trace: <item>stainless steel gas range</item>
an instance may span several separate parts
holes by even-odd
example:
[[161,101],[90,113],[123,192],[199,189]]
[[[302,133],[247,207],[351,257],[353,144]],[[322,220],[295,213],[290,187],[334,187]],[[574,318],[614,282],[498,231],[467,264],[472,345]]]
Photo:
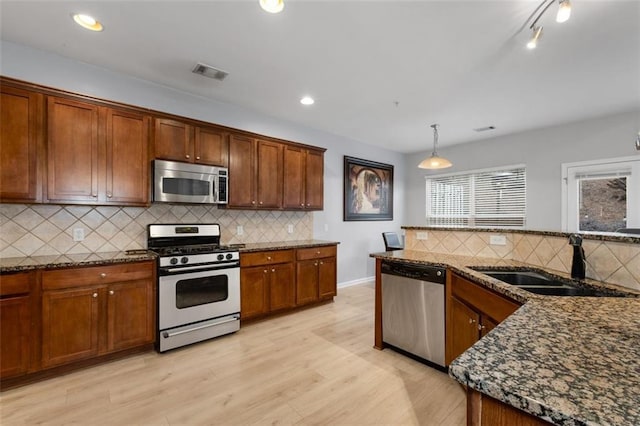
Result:
[[238,331],[240,327],[240,279],[239,254],[238,249],[220,245],[220,226],[216,224],[148,224],[148,249],[158,253],[158,333],[156,346],[159,353],[164,351]]

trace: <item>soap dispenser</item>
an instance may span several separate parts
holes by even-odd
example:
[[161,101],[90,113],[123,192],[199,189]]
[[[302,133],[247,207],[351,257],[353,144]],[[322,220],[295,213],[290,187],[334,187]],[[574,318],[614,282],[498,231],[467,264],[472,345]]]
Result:
[[578,234],[571,234],[569,238],[569,244],[573,246],[573,258],[571,272],[571,277],[575,279],[584,279],[586,272],[586,260],[582,243],[583,238]]

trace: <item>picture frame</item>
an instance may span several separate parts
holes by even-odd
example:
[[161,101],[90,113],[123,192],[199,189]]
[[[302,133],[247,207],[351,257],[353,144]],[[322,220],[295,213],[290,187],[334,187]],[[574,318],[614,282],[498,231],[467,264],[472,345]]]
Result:
[[386,164],[347,156],[344,156],[344,216],[343,221],[388,221],[393,220],[393,165]]

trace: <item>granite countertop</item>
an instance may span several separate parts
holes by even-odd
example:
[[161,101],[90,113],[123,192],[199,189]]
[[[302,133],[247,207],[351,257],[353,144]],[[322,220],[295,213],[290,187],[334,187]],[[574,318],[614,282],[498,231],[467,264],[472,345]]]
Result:
[[246,252],[273,250],[307,248],[331,245],[336,245],[340,242],[319,240],[297,240],[295,241],[267,242],[265,243],[248,243],[238,249],[241,253]]
[[[640,296],[640,292],[622,287],[587,279],[581,284],[626,293],[631,297],[564,297],[536,295],[491,278],[468,267],[479,266],[489,269],[511,268],[544,271],[540,268],[532,268],[525,263],[509,260],[480,258],[405,250],[396,252],[374,253],[371,257],[404,262],[434,265],[446,267],[467,278],[525,304],[458,358],[450,364],[449,374],[460,383],[512,406],[556,424],[567,425],[640,425]],[[555,275],[570,279],[566,274],[551,271]]]
[[132,250],[134,251],[116,252],[106,252],[74,254],[43,256],[37,256],[6,258],[0,258],[0,273],[5,273],[18,272],[39,269],[67,268],[72,267],[134,262],[153,260],[158,256],[154,253],[146,250]]

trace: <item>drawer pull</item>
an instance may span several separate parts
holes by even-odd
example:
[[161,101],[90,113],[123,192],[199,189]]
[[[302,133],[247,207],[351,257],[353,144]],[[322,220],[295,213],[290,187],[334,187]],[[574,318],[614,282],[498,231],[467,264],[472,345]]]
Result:
[[271,272],[275,272],[275,269],[273,268],[272,267]]
[[267,256],[267,260],[269,261],[273,259],[272,258],[271,256]]
[[185,155],[185,158],[188,159],[190,158],[190,155],[186,154],[188,155]]
[[92,294],[93,299],[94,298],[97,298],[98,297],[98,293],[96,292]]
[[469,324],[472,324],[476,322],[476,320],[470,318],[469,320]]
[[114,295],[115,294],[114,290],[110,290],[109,293],[109,295]]
[[100,274],[101,279],[102,278],[104,278],[108,275],[107,274],[103,272],[103,273]]

